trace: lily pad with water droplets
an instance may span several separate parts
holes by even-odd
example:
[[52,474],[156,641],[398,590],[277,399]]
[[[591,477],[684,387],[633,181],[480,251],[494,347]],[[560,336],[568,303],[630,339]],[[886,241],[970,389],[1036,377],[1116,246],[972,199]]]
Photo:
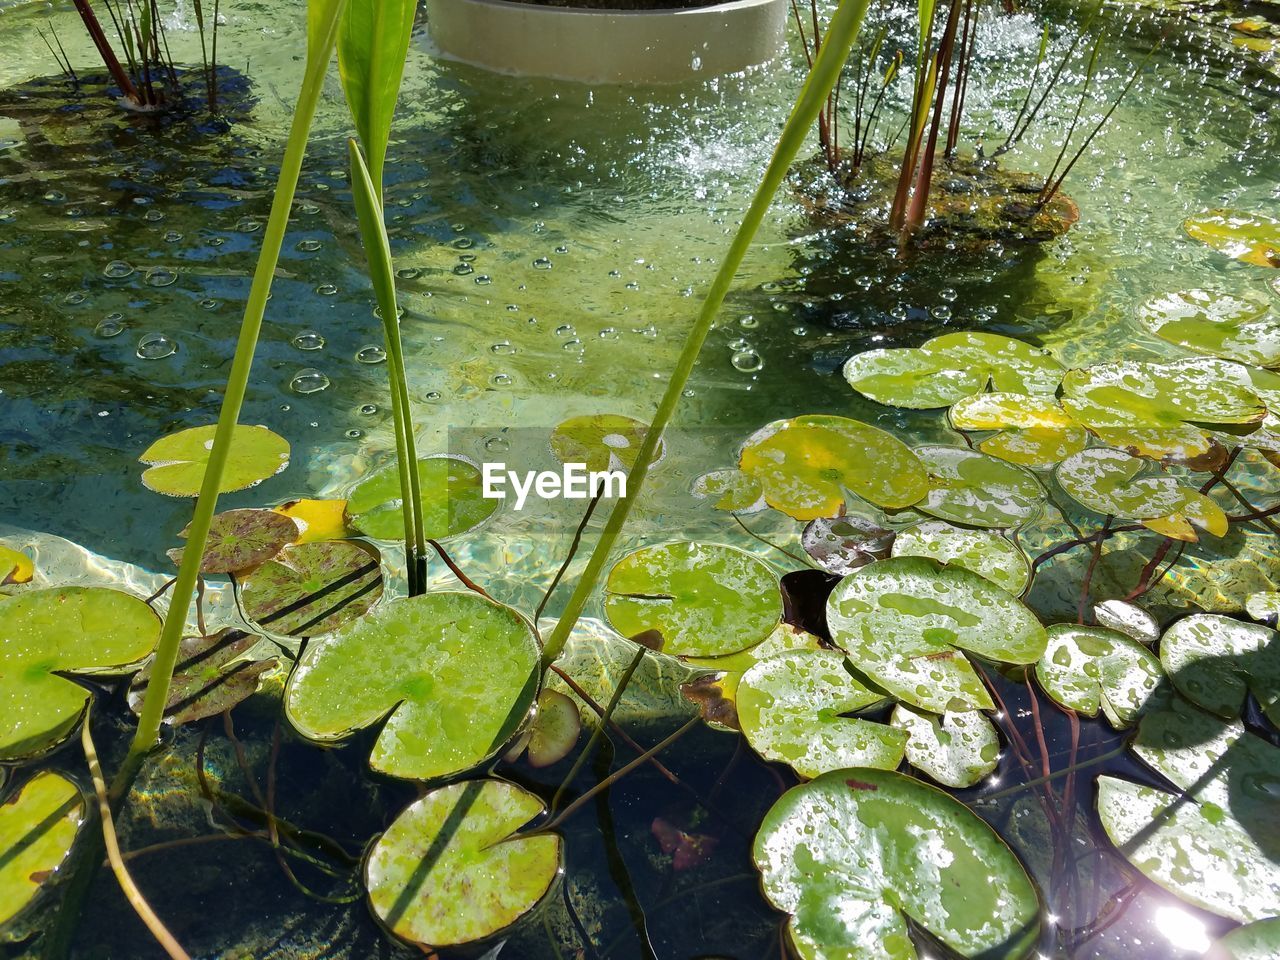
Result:
[[1280,634],[1266,626],[1244,622],[1216,614],[1194,614],[1177,621],[1166,630],[1160,642],[1160,658],[1176,689],[1192,702],[1221,718],[1239,717],[1247,693],[1252,693],[1273,722],[1280,723]]
[[801,544],[806,553],[825,570],[842,577],[869,563],[888,556],[895,537],[894,533],[869,520],[855,516],[813,519],[802,531]]
[[298,733],[320,743],[341,742],[358,730],[382,724],[370,758],[371,768],[396,777],[423,780],[452,776],[475,767],[497,753],[528,715],[538,689],[540,651],[532,626],[514,610],[471,592],[440,592],[393,600],[329,637],[311,642],[301,655],[284,691],[286,713]]
[[1280,956],[1280,916],[1270,919],[1260,920],[1235,929],[1218,940],[1205,956],[1207,960],[1274,960]]
[[30,582],[34,575],[34,566],[32,560],[26,554],[0,544],[0,587],[22,584]]
[[894,710],[890,723],[907,732],[906,761],[942,785],[958,789],[973,786],[987,777],[998,765],[1000,749],[999,735],[990,720],[980,711],[949,712],[942,715],[918,712],[900,703]]
[[[156,440],[138,459],[149,467],[142,475],[143,484],[155,492],[176,496],[195,496],[199,494],[212,449],[216,425],[208,425],[183,430]],[[285,439],[263,426],[237,425],[234,432],[230,451],[219,489],[220,493],[232,492],[253,486],[285,469],[289,462],[289,444]]]
[[847,490],[877,506],[894,509],[913,505],[927,493],[928,478],[922,463],[910,449],[893,435],[858,421],[827,415],[810,415],[772,422],[747,439],[740,454],[740,468],[761,483],[767,504],[793,518],[806,521],[842,513]]
[[957,524],[986,528],[1004,528],[1017,527],[1035,514],[1048,495],[1034,475],[1021,466],[962,447],[940,446],[922,446],[914,449],[928,471],[930,487],[924,499],[914,506],[922,512]]
[[639,549],[620,560],[611,570],[605,586],[604,614],[616,631],[629,638],[655,629],[663,638],[662,651],[672,656],[719,656],[743,650],[762,641],[779,623],[783,607],[777,577],[767,564],[744,551],[716,544],[681,541]]
[[[223,713],[256,693],[261,675],[275,667],[279,661],[273,657],[251,657],[251,651],[263,640],[260,636],[228,628],[211,635],[188,637],[181,640],[163,718],[175,726]],[[140,713],[149,683],[151,666],[149,662],[130,682],[128,693],[129,706],[136,713]]]
[[[274,557],[283,547],[297,540],[300,532],[298,525],[290,518],[271,510],[259,509],[237,509],[219,513],[212,518],[205,550],[201,559],[200,572],[204,574],[227,574],[251,569]],[[184,548],[176,548],[167,552],[175,564],[180,564]],[[188,534],[189,525],[179,535],[185,538]]]
[[844,377],[856,391],[885,405],[915,409],[928,409],[948,406],[967,396],[984,392],[989,386],[998,392],[1053,395],[1065,371],[1048,352],[1020,341],[994,334],[965,332],[937,336],[918,348],[877,349],[853,356],[843,367]]
[[[477,526],[495,512],[500,500],[484,498],[481,471],[473,464],[460,458],[447,456],[434,456],[418,459],[423,533],[427,538],[439,540],[461,534]],[[350,494],[346,509],[351,526],[367,536],[386,541],[403,540],[405,533],[403,522],[400,480],[397,464],[393,461],[364,478]]]
[[1276,624],[1280,614],[1280,591],[1260,591],[1249,595],[1245,602],[1245,608],[1250,617],[1256,620]]
[[962,528],[940,521],[925,521],[899,530],[893,544],[892,556],[914,556],[931,558],[944,565],[954,565],[974,572],[1014,595],[1019,597],[1028,587],[1031,577],[1031,565],[1023,551],[1006,537],[988,531]]
[[710,472],[699,477],[693,482],[692,493],[696,498],[712,501],[716,509],[737,513],[751,513],[764,509],[766,505],[763,495],[763,489],[758,480],[737,469],[723,469]]
[[951,425],[959,431],[997,431],[995,435],[978,442],[977,449],[983,453],[1026,467],[1050,466],[1085,448],[1088,441],[1088,432],[1079,424],[1051,397],[1006,393],[991,393],[962,398],[952,406],[948,415]]
[[898,772],[858,768],[835,771],[786,791],[765,816],[752,848],[768,901],[788,916],[787,935],[800,960],[915,960],[918,954],[911,935],[911,924],[925,929],[957,956],[998,960],[1017,960],[1028,954],[1039,932],[1039,905],[1035,889],[1018,859],[988,825],[948,794]]
[[554,832],[521,838],[516,831],[545,810],[541,799],[518,786],[495,778],[454,783],[428,793],[403,811],[372,847],[363,870],[372,908],[381,922],[397,936],[426,950],[474,942],[495,935],[530,912],[551,889],[562,868],[563,847],[561,838]]
[[67,859],[85,816],[85,802],[79,787],[58,773],[46,770],[36,774],[0,805],[0,928],[24,911],[37,897],[42,887],[55,877]]
[[1254,296],[1242,296],[1192,289],[1159,296],[1140,306],[1139,318],[1146,327],[1163,339],[1196,352],[1256,366],[1273,367],[1280,363],[1280,318],[1271,312],[1267,301]]
[[88,689],[58,674],[109,675],[124,674],[150,654],[160,635],[160,620],[144,601],[118,590],[96,587],[64,587],[30,592],[0,602],[0,717],[0,760],[9,761],[36,756],[61,742],[77,725],[91,696]]
[[[575,417],[564,421],[553,429],[550,440],[552,453],[561,464],[584,464],[587,471],[626,470],[632,468],[649,425],[633,418],[614,414],[599,414]],[[663,448],[660,443],[657,452],[659,460],[662,456]]]
[[1149,649],[1131,638],[1110,629],[1069,624],[1055,624],[1047,628],[1048,644],[1044,655],[1035,668],[1037,679],[1047,695],[1059,705],[1090,717],[1098,716],[1100,709],[1114,728],[1123,729],[1132,725],[1150,704],[1163,679],[1160,661]]
[[833,638],[849,655],[854,665],[881,687],[908,704],[936,713],[992,708],[990,697],[963,650],[1005,663],[1032,664],[1042,656],[1048,638],[1034,614],[1015,597],[972,571],[920,557],[897,557],[870,564],[841,581],[828,599],[827,619]]
[[885,700],[883,693],[869,689],[853,677],[845,667],[843,653],[826,650],[794,650],[767,657],[744,672],[736,690],[738,723],[752,748],[765,759],[788,764],[801,776],[812,778],[831,770],[854,766],[893,769],[901,762],[907,737],[903,731],[878,722],[843,715]]
[[1230,257],[1262,267],[1280,267],[1280,221],[1265,215],[1225,209],[1213,209],[1186,219],[1182,226],[1189,236]]
[[1159,639],[1160,629],[1155,617],[1142,607],[1127,601],[1112,599],[1094,605],[1094,616],[1098,625],[1121,633],[1147,646],[1152,646]]
[[240,598],[246,616],[263,629],[274,633],[308,638],[331,631],[363,615],[383,594],[383,578],[377,551],[370,545],[353,541],[336,540],[304,543],[286,547],[273,559],[263,564],[240,581]]
[[1227,722],[1213,717],[1176,698],[1167,710],[1150,713],[1142,719],[1133,752],[1172,783],[1178,793],[1105,776],[1098,779],[1098,811],[1105,831],[1126,858],[1152,881],[1194,905],[1245,924],[1272,916],[1280,895],[1280,749],[1246,731],[1238,721]]

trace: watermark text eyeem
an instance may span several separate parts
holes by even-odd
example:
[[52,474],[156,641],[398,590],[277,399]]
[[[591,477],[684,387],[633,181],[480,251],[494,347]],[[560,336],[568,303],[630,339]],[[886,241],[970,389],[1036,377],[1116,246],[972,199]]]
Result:
[[542,499],[588,499],[598,494],[603,498],[626,498],[626,473],[620,470],[588,471],[584,463],[565,463],[560,471],[509,471],[505,462],[487,462],[482,465],[482,496],[487,499],[506,499],[508,486],[514,494],[516,511],[522,510],[531,493]]

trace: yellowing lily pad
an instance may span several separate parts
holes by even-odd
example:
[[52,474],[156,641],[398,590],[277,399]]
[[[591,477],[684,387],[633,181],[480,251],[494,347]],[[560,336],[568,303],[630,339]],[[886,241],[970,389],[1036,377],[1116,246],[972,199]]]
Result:
[[286,686],[285,709],[291,723],[303,736],[321,743],[340,742],[359,730],[383,723],[369,761],[373,769],[401,778],[426,780],[451,776],[472,769],[497,753],[528,716],[538,689],[540,651],[532,626],[515,611],[472,592],[440,592],[393,600],[329,637],[312,641],[305,648]]
[[563,853],[561,837],[552,833],[521,838],[515,831],[545,810],[541,799],[514,784],[492,778],[451,784],[426,794],[403,811],[372,847],[364,871],[371,907],[382,923],[397,936],[426,950],[468,943],[494,936],[532,910],[551,888],[561,869]]
[[1055,624],[1047,628],[1048,644],[1044,655],[1035,668],[1037,680],[1048,696],[1060,705],[1090,717],[1096,716],[1101,710],[1114,728],[1123,729],[1132,725],[1152,701],[1163,679],[1160,660],[1146,647],[1124,634],[1101,627]]
[[940,446],[915,447],[915,452],[927,469],[929,477],[929,489],[924,498],[914,506],[922,512],[961,525],[986,528],[1004,528],[1017,527],[1035,514],[1048,495],[1034,475],[1021,466],[962,447]]
[[1177,621],[1166,630],[1160,642],[1160,659],[1174,686],[1187,699],[1215,715],[1229,719],[1239,716],[1247,693],[1252,692],[1273,722],[1280,723],[1280,634],[1266,626],[1244,622],[1216,614],[1193,614]]
[[606,582],[605,615],[614,629],[624,636],[633,637],[654,629],[663,637],[662,651],[670,655],[704,657],[731,654],[761,642],[779,623],[783,609],[777,577],[767,564],[742,550],[714,544],[680,541],[644,548],[630,554],[615,564]]
[[908,921],[930,933],[956,956],[997,960],[1017,960],[1027,955],[1039,934],[1039,904],[1035,889],[1020,862],[989,826],[956,799],[913,778],[891,771],[856,768],[835,771],[786,791],[765,816],[752,850],[768,901],[788,916],[787,935],[796,956],[804,960],[913,960],[918,956]]
[[1265,215],[1225,209],[1213,209],[1186,219],[1182,226],[1189,236],[1230,257],[1262,267],[1280,267],[1280,221]]
[[134,596],[107,588],[65,587],[29,592],[0,602],[0,711],[0,760],[9,761],[36,756],[61,742],[78,723],[91,696],[88,689],[58,674],[111,675],[125,673],[149,654],[160,636],[160,620],[148,605]]
[[377,550],[370,545],[353,541],[336,540],[304,543],[286,547],[272,559],[258,567],[240,581],[240,600],[246,616],[260,627],[273,633],[304,637],[309,637],[332,631],[364,614],[383,595],[384,583]]
[[737,513],[751,513],[764,509],[766,505],[763,495],[763,489],[759,481],[737,469],[722,469],[702,475],[693,482],[692,493],[696,498],[712,501],[716,509]]
[[1139,318],[1147,328],[1163,339],[1196,352],[1263,367],[1280,365],[1280,318],[1273,314],[1267,301],[1253,296],[1242,296],[1192,289],[1159,296],[1145,303],[1139,310]]
[[848,653],[854,665],[878,685],[906,703],[935,713],[992,708],[990,697],[963,650],[1005,663],[1034,663],[1043,654],[1047,640],[1045,631],[1031,611],[1013,596],[977,574],[956,566],[944,566],[923,557],[897,557],[867,565],[839,583],[828,599],[827,620],[833,639]]
[[740,469],[760,482],[767,504],[795,519],[808,520],[839,515],[846,502],[846,490],[878,506],[894,509],[913,505],[926,494],[928,481],[923,464],[908,447],[892,435],[861,422],[835,416],[811,415],[773,422],[747,438],[740,455]]
[[[274,511],[262,509],[237,509],[219,513],[212,518],[204,553],[201,558],[200,572],[204,574],[226,574],[254,568],[275,556],[282,548],[296,540],[299,534],[299,527],[292,519]],[[181,563],[184,548],[176,548],[167,552],[176,565]],[[185,538],[189,530],[189,524],[180,535]]]
[[0,806],[0,927],[19,915],[35,900],[43,885],[52,880],[66,861],[85,816],[84,798],[78,786],[55,771],[43,771],[36,774]]
[[333,499],[320,500],[312,499],[299,499],[271,508],[276,512],[293,519],[301,531],[296,542],[303,543],[341,539],[350,534],[346,524],[346,501]]
[[[613,414],[599,414],[571,418],[559,424],[551,434],[551,451],[562,464],[584,464],[587,471],[628,470],[632,468],[649,425],[629,417]],[[662,457],[663,447],[660,443],[657,450],[658,460]]]
[[32,560],[26,554],[0,544],[0,587],[21,584],[30,582],[34,575],[34,566]]
[[[156,440],[138,459],[149,467],[142,475],[142,483],[153,491],[174,496],[198,496],[212,449],[216,426],[208,425],[183,430]],[[253,486],[285,469],[289,462],[289,445],[286,440],[263,426],[237,425],[233,431],[231,448],[219,488],[220,493],[232,492]]]
[[907,556],[928,557],[944,565],[954,565],[974,572],[1015,596],[1020,596],[1030,584],[1031,566],[1024,552],[1008,538],[989,531],[962,528],[940,521],[925,521],[899,530],[893,542],[892,557]]
[[[481,471],[473,464],[458,457],[435,456],[418,459],[418,472],[422,502],[422,524],[426,538],[441,539],[458,535],[475,527],[495,512],[500,500],[484,498]],[[363,479],[351,493],[346,509],[351,525],[366,536],[385,541],[404,540],[400,479],[397,464],[392,462]]]
[[952,426],[959,431],[999,431],[978,443],[977,449],[983,453],[1026,467],[1051,466],[1086,447],[1089,433],[1080,425],[1051,397],[1006,393],[989,393],[962,398],[951,407],[948,415]]
[[891,718],[891,724],[907,732],[906,756],[907,762],[939,783],[957,789],[971,787],[984,779],[998,766],[1000,749],[999,735],[990,720],[980,711],[949,712],[941,715],[919,712],[899,703]]
[[907,737],[902,730],[872,721],[844,715],[885,700],[884,695],[861,684],[844,667],[844,654],[827,650],[792,650],[762,659],[744,673],[736,689],[738,722],[751,747],[763,758],[788,764],[801,776],[812,778],[831,770],[854,766],[893,769],[901,762]]

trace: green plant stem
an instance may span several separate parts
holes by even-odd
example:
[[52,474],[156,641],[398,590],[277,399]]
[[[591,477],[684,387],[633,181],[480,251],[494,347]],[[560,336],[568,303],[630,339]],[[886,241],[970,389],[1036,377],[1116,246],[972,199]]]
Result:
[[763,178],[711,286],[695,324],[689,334],[628,477],[628,491],[611,512],[583,572],[544,649],[544,666],[558,658],[590,597],[633,506],[639,496],[663,434],[673,416],[705,340],[772,201],[821,110],[842,69],[857,36],[870,0],[840,0],[809,76],[786,123]]
[[1124,755],[1128,745],[1123,745],[1115,749],[1056,771],[1046,776],[1038,777],[987,795],[973,799],[970,803],[991,803],[1066,776]]

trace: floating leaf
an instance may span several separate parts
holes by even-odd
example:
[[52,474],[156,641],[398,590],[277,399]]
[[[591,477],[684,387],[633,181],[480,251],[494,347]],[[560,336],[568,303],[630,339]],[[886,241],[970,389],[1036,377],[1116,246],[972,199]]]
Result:
[[1094,616],[1100,626],[1119,632],[1147,646],[1151,646],[1159,639],[1160,631],[1158,623],[1150,613],[1138,605],[1122,600],[1107,600],[1094,606]]
[[532,626],[517,612],[471,592],[440,592],[393,600],[327,638],[314,641],[304,649],[285,689],[285,711],[297,731],[313,741],[333,744],[385,719],[369,760],[373,769],[398,777],[424,780],[454,775],[473,768],[498,752],[527,716],[537,693],[540,652]]
[[[600,414],[571,418],[559,424],[551,433],[551,451],[562,464],[584,464],[587,471],[628,470],[632,468],[649,425],[627,416],[611,414]],[[660,443],[657,452],[659,460],[662,455],[663,447]]]
[[858,421],[827,415],[810,415],[772,422],[747,439],[740,454],[740,468],[761,482],[768,505],[798,520],[809,520],[841,514],[848,490],[875,505],[894,509],[909,506],[920,500],[927,491],[927,475],[918,457],[904,444],[890,434]]
[[788,938],[801,960],[915,960],[908,921],[925,929],[957,956],[1001,960],[1015,960],[1028,954],[1039,932],[1039,905],[1035,889],[1018,859],[987,824],[951,796],[910,777],[890,771],[859,768],[835,771],[786,791],[766,815],[752,849],[766,896],[776,908],[789,915]]
[[1044,655],[1035,668],[1037,680],[1048,696],[1060,705],[1093,718],[1101,710],[1114,728],[1122,729],[1132,725],[1149,705],[1163,678],[1160,661],[1153,653],[1137,641],[1111,629],[1055,623],[1047,628],[1048,644]]
[[1133,748],[1141,759],[1173,783],[1179,794],[1106,776],[1098,778],[1098,810],[1104,829],[1126,858],[1151,880],[1194,905],[1244,923],[1271,917],[1280,898],[1280,851],[1275,844],[1280,832],[1280,749],[1245,731],[1241,723],[1218,720],[1177,699],[1169,710],[1150,713],[1142,720]]
[[1280,267],[1280,221],[1267,216],[1225,209],[1213,209],[1186,219],[1182,226],[1189,236],[1230,257],[1263,267]]
[[813,519],[801,533],[801,546],[827,572],[843,576],[870,562],[887,557],[894,541],[895,534],[868,520],[855,516]]
[[1260,920],[1235,929],[1217,941],[1205,956],[1207,960],[1274,960],[1280,956],[1280,916],[1270,919]]
[[58,674],[109,675],[125,673],[149,654],[160,636],[160,620],[148,605],[134,596],[108,588],[64,587],[29,592],[0,602],[0,714],[5,721],[0,731],[0,760],[9,761],[35,756],[60,743],[78,723],[91,695],[88,689]]
[[[201,558],[200,573],[205,574],[227,574],[251,569],[274,557],[285,546],[297,540],[300,532],[298,525],[290,518],[271,510],[259,509],[237,509],[216,514],[212,519],[204,553]],[[176,565],[181,563],[184,548],[174,548],[167,553]],[[189,525],[179,534],[184,538],[188,535]]]
[[815,777],[825,772],[852,766],[891,769],[901,763],[907,734],[881,723],[843,715],[885,700],[883,693],[868,689],[846,670],[842,653],[825,650],[793,650],[763,659],[744,673],[737,687],[737,716],[742,730],[753,749],[764,759],[786,763],[803,777]]
[[606,582],[605,615],[616,631],[629,638],[654,629],[662,635],[664,653],[677,656],[717,656],[736,652],[759,643],[778,625],[783,608],[776,575],[767,564],[742,550],[714,544],[681,541],[644,548],[629,554],[613,567]]
[[486,779],[451,784],[426,794],[403,811],[372,847],[364,871],[372,909],[385,926],[402,939],[426,948],[463,944],[490,937],[517,921],[540,902],[560,873],[563,855],[561,837],[551,832],[522,838],[515,831],[545,810],[541,799],[516,785],[500,780]]
[[843,580],[828,600],[827,620],[834,640],[849,653],[853,663],[876,683],[906,703],[935,713],[992,708],[990,697],[962,649],[1005,663],[1034,663],[1043,654],[1047,640],[1044,629],[1028,608],[1011,595],[977,574],[956,566],[943,567],[934,561],[918,557],[897,557],[867,565]]
[[996,729],[981,711],[948,712],[940,716],[916,711],[900,703],[894,710],[890,723],[907,733],[906,761],[939,783],[954,788],[966,788],[980,782],[997,767],[1001,744]]
[[[175,496],[198,496],[212,449],[216,426],[208,425],[183,430],[158,439],[138,458],[150,467],[141,475],[144,485],[155,492]],[[289,445],[286,440],[263,426],[236,425],[218,493],[231,492],[251,487],[285,469],[289,462]]]
[[294,520],[300,531],[297,544],[340,539],[348,536],[350,532],[346,524],[346,500],[331,500],[299,499],[274,507],[274,511]]
[[718,838],[704,834],[691,833],[676,826],[664,818],[660,817],[654,819],[651,824],[651,832],[658,841],[661,849],[664,854],[672,857],[672,869],[676,872],[681,872],[696,868],[709,861],[718,843]]
[[763,489],[759,481],[737,469],[723,469],[710,472],[699,477],[693,482],[692,493],[696,498],[712,501],[716,509],[737,513],[753,513],[765,508]]
[[984,530],[965,529],[940,521],[925,521],[899,530],[893,543],[892,556],[913,556],[930,558],[944,565],[954,565],[976,573],[1015,596],[1020,596],[1028,587],[1031,577],[1031,566],[1024,552],[1006,537]]
[[1168,476],[1139,477],[1147,462],[1122,451],[1106,448],[1091,448],[1069,458],[1057,467],[1056,477],[1063,490],[1081,505],[1100,514],[1138,520],[1167,536],[1195,540],[1195,533],[1164,521],[1179,521],[1195,523],[1217,537],[1227,532],[1227,517],[1220,507],[1206,496]]
[[[496,511],[499,500],[484,498],[481,471],[461,457],[433,456],[419,459],[418,472],[422,497],[421,516],[425,537],[432,539],[442,539],[466,532],[479,524]],[[346,510],[352,526],[366,536],[387,541],[403,540],[404,533],[400,479],[397,465],[394,461],[364,478],[351,493]]]
[[963,525],[990,528],[1016,527],[1036,513],[1048,495],[1033,474],[1018,465],[961,447],[941,446],[923,446],[914,449],[929,473],[930,487],[924,499],[915,505],[918,510],[939,518]]
[[528,748],[528,758],[531,766],[538,768],[553,765],[566,757],[577,743],[581,729],[581,720],[576,703],[566,695],[553,690],[544,690],[538,699],[538,709],[531,727]]
[[1051,466],[1086,447],[1089,434],[1053,398],[1010,393],[991,393],[962,398],[951,407],[948,416],[952,426],[959,431],[1000,431],[978,444],[977,449],[986,454],[1024,466]]
[[742,675],[753,666],[762,660],[790,650],[821,650],[822,646],[819,638],[786,622],[779,624],[769,636],[759,644],[738,653],[720,657],[688,658],[686,662],[692,667],[704,667],[713,672],[684,685],[684,697],[701,704],[704,717],[714,728],[740,730],[736,709],[736,692]]
[[23,911],[36,897],[42,886],[56,874],[65,862],[85,817],[85,803],[79,787],[58,773],[46,770],[36,774],[0,806],[0,927],[7,923]]
[[332,631],[365,613],[383,594],[383,579],[377,551],[368,544],[337,540],[297,544],[285,548],[273,559],[261,565],[240,582],[240,598],[246,616],[259,626],[274,633],[303,637],[309,637]]
[[[263,638],[228,627],[212,635],[187,637],[181,641],[164,712],[165,721],[177,725],[220,714],[247,699],[257,691],[260,676],[277,665],[278,661],[273,657],[254,659],[248,656]],[[131,681],[128,692],[129,706],[136,714],[141,712],[150,677],[151,661]]]
[[1245,605],[1248,615],[1257,621],[1268,621],[1274,624],[1280,616],[1280,591],[1260,591],[1249,595],[1246,599]]
[[886,405],[916,409],[926,409],[949,406],[965,397],[985,391],[989,384],[996,392],[1053,395],[1065,371],[1048,352],[1020,341],[994,334],[964,332],[943,335],[930,340],[918,348],[877,349],[856,355],[846,362],[843,371],[846,380],[861,394]]
[[0,587],[26,583],[30,582],[34,575],[34,565],[31,559],[26,554],[0,544]]
[[1220,717],[1233,718],[1239,716],[1247,693],[1251,692],[1274,723],[1280,723],[1280,635],[1270,628],[1214,614],[1193,614],[1176,622],[1165,631],[1160,643],[1160,659],[1175,688],[1193,703]]
[[1148,301],[1139,308],[1139,318],[1146,327],[1163,339],[1196,352],[1256,366],[1271,367],[1280,364],[1280,318],[1271,315],[1268,302],[1253,296],[1239,296],[1193,289],[1159,296]]

